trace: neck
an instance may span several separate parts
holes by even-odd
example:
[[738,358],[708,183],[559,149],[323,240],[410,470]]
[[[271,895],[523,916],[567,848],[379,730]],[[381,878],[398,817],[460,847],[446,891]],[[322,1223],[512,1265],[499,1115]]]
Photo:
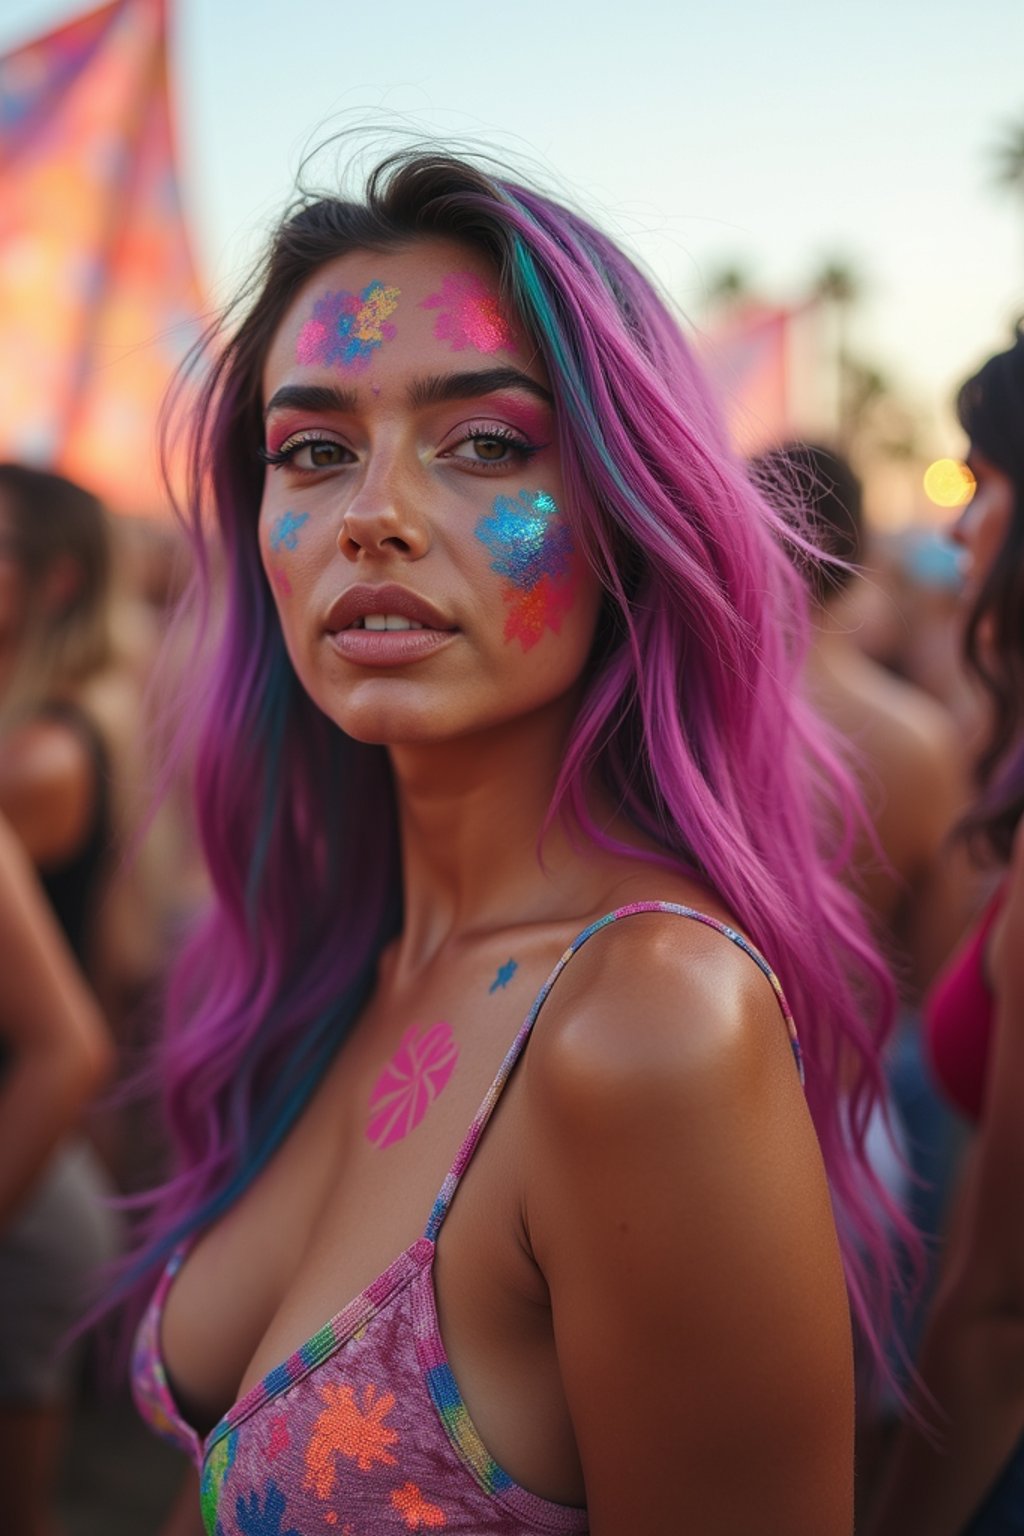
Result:
[[427,963],[444,943],[499,929],[513,922],[543,921],[556,915],[583,892],[589,855],[580,838],[574,840],[559,817],[541,839],[575,709],[576,698],[560,700],[527,718],[473,737],[426,747],[392,748],[402,846],[404,917],[400,964],[411,970]]

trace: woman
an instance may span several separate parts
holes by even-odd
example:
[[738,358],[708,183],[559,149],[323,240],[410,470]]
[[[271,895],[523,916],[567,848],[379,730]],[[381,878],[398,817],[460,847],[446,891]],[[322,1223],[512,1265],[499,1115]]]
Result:
[[0,808],[36,866],[67,940],[114,1021],[129,993],[137,989],[149,959],[141,960],[150,938],[151,907],[141,882],[144,865],[133,862],[131,876],[115,868],[143,771],[138,660],[120,644],[113,575],[115,549],[107,516],[96,496],[58,474],[21,465],[0,463]]
[[112,1047],[98,1010],[59,931],[19,842],[0,818],[0,1497],[5,1529],[15,1536],[40,1536],[52,1530],[52,1486],[66,1411],[70,1361],[60,1342],[77,1319],[87,1296],[83,1276],[91,1261],[109,1257],[109,1219],[94,1200],[94,1179],[86,1153],[66,1140],[112,1067]]
[[[206,470],[229,577],[216,663],[196,678],[199,814],[215,902],[179,963],[161,1066],[178,1169],[160,1192],[138,1272],[172,1253],[138,1336],[136,1392],[145,1415],[186,1450],[200,1471],[173,1529],[230,1533],[392,1530],[837,1533],[850,1531],[853,1416],[848,1308],[825,1168],[848,1243],[850,1285],[864,1313],[858,1240],[874,1230],[858,1174],[871,1091],[861,1083],[853,1127],[839,1124],[836,1060],[854,1047],[878,1080],[871,1027],[890,1001],[885,975],[817,848],[812,816],[827,776],[813,721],[793,694],[801,600],[770,514],[735,458],[679,330],[647,282],[601,233],[550,200],[445,156],[397,156],[372,176],[365,204],[311,199],[279,229],[249,312],[214,362],[198,418],[192,514],[201,529]],[[772,955],[796,1004],[809,1065],[804,1099],[778,982],[751,944]]]
[[[12,866],[27,858],[36,873],[61,935],[80,967],[72,1004],[84,1014],[85,981],[99,981],[96,918],[109,877],[115,821],[110,736],[97,720],[112,718],[114,654],[109,627],[109,536],[102,508],[93,496],[58,474],[0,463],[0,813],[5,825],[4,857]],[[12,1529],[27,1536],[50,1528],[51,1483],[59,1435],[73,1383],[73,1358],[61,1344],[88,1299],[91,1273],[116,1253],[116,1224],[104,1204],[110,1186],[90,1145],[68,1134],[82,1118],[96,1073],[75,1056],[79,1041],[59,1041],[50,1020],[56,1005],[39,991],[35,1014],[25,1013],[41,962],[22,956],[18,926],[3,935],[10,964],[17,966],[21,1009],[3,1050],[4,1188],[0,1190],[0,1284],[5,1322],[0,1340],[0,1504]],[[58,953],[50,988],[69,989],[64,956]],[[85,1023],[94,1029],[98,1006],[92,1000]],[[8,837],[21,846],[7,851]]]
[[961,1196],[950,1233],[941,1281],[925,1336],[919,1368],[930,1397],[923,1410],[931,1430],[907,1427],[901,1436],[876,1529],[880,1536],[913,1531],[914,1536],[1006,1536],[1024,1530],[1024,1230],[1020,1217],[1024,1178],[1024,1147],[1020,1111],[1024,1072],[1024,836],[1019,832],[1024,799],[1024,333],[1019,329],[1013,348],[991,358],[960,390],[957,413],[970,441],[968,463],[976,479],[975,493],[952,534],[966,555],[965,590],[970,606],[965,636],[965,658],[991,701],[991,730],[979,767],[979,797],[963,825],[978,850],[1002,872],[998,888],[976,927],[934,988],[928,1004],[928,1038],[937,1075],[953,1104],[978,1124]]

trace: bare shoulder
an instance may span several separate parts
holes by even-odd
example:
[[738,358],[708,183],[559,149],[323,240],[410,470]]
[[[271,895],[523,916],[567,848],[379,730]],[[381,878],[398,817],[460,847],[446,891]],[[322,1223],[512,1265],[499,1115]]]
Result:
[[26,723],[9,735],[0,754],[0,810],[5,814],[33,860],[43,862],[65,856],[77,844],[88,822],[94,795],[94,764],[87,745],[73,728],[57,718],[43,718]]
[[572,959],[548,1000],[530,1052],[530,1072],[539,1092],[558,1098],[564,1111],[594,1109],[604,1119],[607,1097],[619,1107],[670,1094],[677,1103],[691,1096],[706,1103],[708,1093],[734,1100],[745,1082],[753,1092],[768,1085],[801,1096],[787,1027],[777,995],[768,977],[744,946],[712,924],[673,911],[637,911],[596,932]]
[[[850,1529],[853,1389],[846,1293],[822,1161],[792,1055],[785,1021],[770,980],[738,943],[701,921],[661,910],[636,912],[594,932],[565,968],[538,1019],[523,1065],[524,1218],[531,1252],[548,1286],[562,1378],[585,1478],[593,1532],[692,1529],[711,1535],[753,1529],[803,1536]],[[646,1405],[639,1416],[618,1412],[623,1401]]]
[[880,727],[894,753],[909,761],[910,769],[928,771],[944,777],[952,765],[958,767],[963,761],[963,750],[952,717],[942,704],[915,685],[894,675],[876,663],[871,664],[880,719]]

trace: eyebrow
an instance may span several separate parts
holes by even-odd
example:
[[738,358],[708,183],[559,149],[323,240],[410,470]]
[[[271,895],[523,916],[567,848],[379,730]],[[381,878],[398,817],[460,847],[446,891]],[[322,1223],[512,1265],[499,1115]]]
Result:
[[331,386],[295,385],[284,386],[273,394],[267,405],[264,414],[265,419],[275,411],[291,408],[314,412],[335,412],[343,414],[350,414],[356,411],[358,399],[356,392]]
[[[434,375],[413,382],[408,389],[409,403],[416,409],[455,400],[478,398],[505,390],[513,389],[530,393],[550,407],[554,404],[552,392],[528,375],[515,368],[504,367],[488,370],[474,370],[442,375]],[[268,403],[264,414],[266,418],[276,411],[290,408],[315,412],[355,413],[358,408],[358,393],[354,390],[322,385],[287,385],[275,392]]]
[[547,388],[520,370],[510,367],[501,367],[496,369],[468,371],[442,375],[434,375],[412,383],[409,389],[410,404],[417,408],[454,400],[477,398],[504,390],[515,389],[530,393],[551,407],[554,403],[553,396]]

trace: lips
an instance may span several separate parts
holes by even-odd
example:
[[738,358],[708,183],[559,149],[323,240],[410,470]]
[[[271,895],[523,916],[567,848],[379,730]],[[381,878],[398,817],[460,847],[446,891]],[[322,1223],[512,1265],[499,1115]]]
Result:
[[[457,628],[429,600],[397,584],[376,585],[360,584],[350,588],[338,597],[331,606],[326,617],[326,627],[329,633],[336,635],[344,632],[365,630],[365,620],[371,618],[377,621],[371,628],[378,632],[387,632],[380,621],[387,619],[403,620],[419,629],[452,634]],[[408,632],[403,624],[396,632]]]

